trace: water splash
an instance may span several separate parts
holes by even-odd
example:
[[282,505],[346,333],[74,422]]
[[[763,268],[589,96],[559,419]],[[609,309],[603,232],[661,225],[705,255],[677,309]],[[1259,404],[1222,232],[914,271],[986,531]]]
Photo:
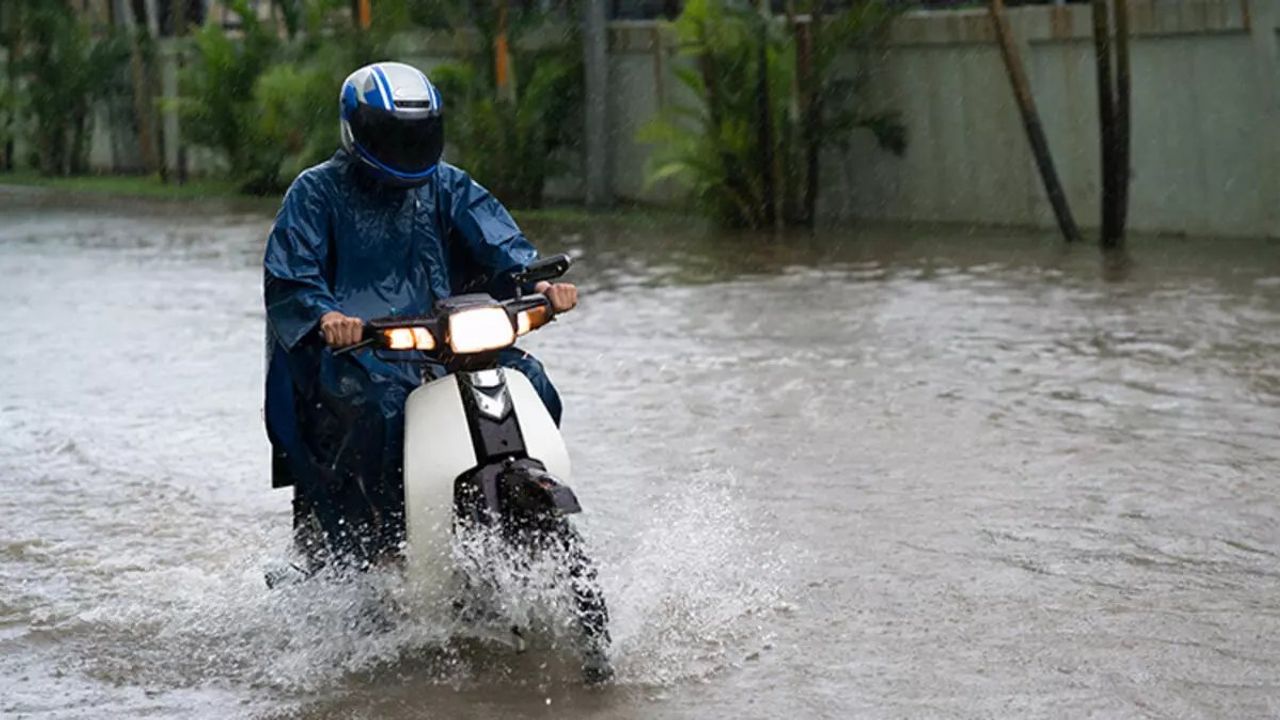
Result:
[[659,685],[707,676],[733,663],[735,647],[767,638],[766,617],[784,604],[788,568],[777,537],[744,511],[737,494],[718,473],[702,473],[679,488],[645,505],[653,510],[643,518],[636,536],[620,541],[610,550],[624,552],[600,570],[605,592],[611,604],[613,634],[620,682]]
[[[252,549],[287,547],[286,532],[242,534],[222,566],[163,569],[125,573],[111,599],[78,615],[75,636],[92,639],[79,655],[92,659],[89,674],[103,680],[176,688],[207,684],[228,687],[251,687],[272,696],[300,698],[342,684],[353,676],[389,672],[412,675],[417,682],[456,686],[529,681],[515,676],[536,668],[538,683],[576,682],[577,629],[559,555],[553,552],[530,562],[526,555],[500,551],[491,535],[462,539],[456,549],[462,556],[487,558],[484,574],[493,584],[496,605],[490,613],[460,615],[452,608],[408,613],[416,588],[397,572],[331,573],[268,591],[263,581],[263,567],[281,562],[279,553]],[[768,538],[741,509],[732,491],[707,478],[693,481],[680,492],[645,505],[653,510],[638,520],[640,530],[629,537],[610,535],[586,548],[599,556],[600,580],[610,607],[614,659],[620,684],[664,685],[707,675],[731,664],[735,643],[762,635],[763,617],[780,602],[783,565]],[[512,623],[525,630],[530,648],[523,661],[492,640],[503,639]]]

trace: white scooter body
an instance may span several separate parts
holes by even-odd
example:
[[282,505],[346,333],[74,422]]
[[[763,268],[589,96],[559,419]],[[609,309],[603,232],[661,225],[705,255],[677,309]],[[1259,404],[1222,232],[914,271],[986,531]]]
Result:
[[[454,528],[456,479],[481,464],[467,412],[484,414],[495,420],[513,411],[527,457],[540,461],[549,472],[566,483],[570,478],[570,460],[560,432],[528,379],[520,371],[504,368],[450,374],[426,384],[411,393],[406,403],[403,471],[405,503],[406,543],[404,550],[405,572],[415,587],[420,589],[419,599],[432,604],[448,601],[453,574],[450,546]],[[473,394],[469,402],[464,402],[463,392]],[[459,375],[466,375],[466,383],[459,382]]]

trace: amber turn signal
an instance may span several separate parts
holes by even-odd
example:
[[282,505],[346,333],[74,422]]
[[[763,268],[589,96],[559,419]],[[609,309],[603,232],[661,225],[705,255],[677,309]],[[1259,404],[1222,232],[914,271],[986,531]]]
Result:
[[401,327],[384,330],[383,332],[387,348],[393,350],[433,350],[436,346],[435,338],[426,327]]
[[524,335],[535,329],[539,328],[548,323],[551,318],[551,314],[549,306],[542,305],[520,311],[517,315],[517,335]]

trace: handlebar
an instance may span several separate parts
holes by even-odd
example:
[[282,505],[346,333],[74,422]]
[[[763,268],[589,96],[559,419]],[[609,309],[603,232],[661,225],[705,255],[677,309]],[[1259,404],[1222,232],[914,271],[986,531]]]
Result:
[[[333,353],[340,355],[371,346],[391,350],[418,350],[439,355],[477,354],[514,345],[515,339],[554,320],[556,313],[549,300],[541,294],[523,296],[522,290],[531,283],[553,280],[565,274],[573,264],[571,258],[564,253],[536,260],[510,276],[515,286],[516,295],[514,299],[500,302],[485,294],[467,294],[439,300],[432,315],[416,317],[388,317],[365,321],[362,341],[353,345],[337,349]],[[494,323],[493,315],[488,316],[489,326],[482,329],[495,335],[490,339],[495,345],[478,349],[480,345],[471,336],[466,343],[456,343],[450,319],[454,314],[483,309],[504,309],[511,326],[510,336],[504,335],[502,325]],[[468,328],[471,335],[481,328]]]
[[[540,293],[498,302],[488,295],[474,294],[453,297],[438,301],[434,314],[423,316],[392,316],[365,321],[362,340],[358,343],[334,350],[334,355],[342,355],[371,346],[381,350],[417,350],[436,356],[482,354],[514,345],[516,339],[553,321],[557,315],[549,299]],[[456,315],[485,310],[501,310],[509,324],[509,331],[491,313],[486,318],[471,315],[471,322],[481,321],[479,327],[464,327],[469,336],[462,346],[456,337],[451,319]],[[477,336],[475,332],[488,333],[487,337]],[[486,340],[493,344],[482,345]]]

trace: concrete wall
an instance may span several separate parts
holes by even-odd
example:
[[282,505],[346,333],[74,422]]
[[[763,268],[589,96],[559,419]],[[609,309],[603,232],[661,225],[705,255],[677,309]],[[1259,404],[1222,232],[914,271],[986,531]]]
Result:
[[[1280,66],[1275,58],[1277,0],[1149,0],[1132,3],[1133,143],[1130,225],[1134,230],[1205,235],[1280,236]],[[832,150],[823,158],[820,212],[828,222],[852,218],[1043,226],[1054,225],[985,10],[909,13],[895,22],[882,63],[859,63],[873,69],[865,87],[869,109],[898,111],[908,131],[908,151],[900,158],[879,150],[869,134],[857,138],[848,152]],[[1009,12],[1054,157],[1078,222],[1087,227],[1098,225],[1100,191],[1097,104],[1089,10],[1087,5],[1023,7]],[[642,169],[649,149],[634,141],[634,133],[674,91],[671,51],[648,23],[614,23],[611,60],[614,189],[620,197],[661,202],[675,198],[670,188],[644,188]]]
[[[1276,53],[1280,0],[1132,0],[1133,174],[1129,227],[1141,231],[1220,236],[1280,236],[1280,61]],[[908,130],[908,150],[902,158],[877,149],[869,133],[855,138],[848,151],[830,150],[823,159],[820,213],[828,223],[852,218],[1052,227],[1053,223],[985,11],[910,12],[896,21],[882,55],[873,61],[849,57],[845,69],[869,71],[865,89],[869,111],[897,110]],[[1099,224],[1099,149],[1089,8],[1085,5],[1023,7],[1009,11],[1052,151],[1078,222],[1087,228]],[[636,132],[668,102],[693,102],[671,71],[681,60],[671,34],[649,20],[610,23],[609,96],[610,173],[614,194],[623,201],[678,202],[681,190],[672,186],[645,187],[644,168],[650,149],[636,141]],[[98,112],[92,158],[94,167],[107,172],[137,166],[130,132],[110,130],[108,113]],[[456,34],[401,38],[389,52],[429,68],[464,49],[471,40]],[[553,180],[548,192],[559,198],[580,198],[583,182],[576,175]],[[195,172],[218,165],[207,153],[191,151],[188,162]],[[163,73],[165,93],[176,91],[176,74],[171,66]],[[177,136],[176,120],[166,120],[168,137]],[[177,154],[170,146],[167,159],[172,167]]]

